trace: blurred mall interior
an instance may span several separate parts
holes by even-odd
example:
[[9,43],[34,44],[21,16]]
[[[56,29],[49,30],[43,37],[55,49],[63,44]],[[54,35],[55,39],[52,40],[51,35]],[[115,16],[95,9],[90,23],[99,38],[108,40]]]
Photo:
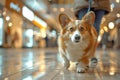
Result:
[[[28,73],[33,75],[33,76],[38,74],[40,72],[37,72],[36,68],[39,68],[39,71],[44,72],[41,70],[45,70],[45,68],[50,67],[52,72],[53,68],[57,68],[55,72],[54,70],[52,76],[54,73],[57,74],[59,73],[59,67],[57,67],[56,63],[58,62],[54,62],[50,61],[59,59],[51,53],[57,53],[57,38],[59,34],[60,24],[59,26],[58,19],[58,15],[63,12],[68,14],[71,18],[75,18],[74,14],[73,13],[73,6],[74,0],[0,0],[0,80],[37,80],[35,79],[31,79],[31,77],[30,76],[25,79],[15,79],[19,76],[24,75],[27,69],[27,67],[29,67],[31,72],[26,72]],[[116,53],[120,53],[118,50],[120,49],[120,0],[110,0],[110,4],[111,12],[107,15],[105,15],[102,19],[100,33],[98,39],[99,44],[98,45],[98,49],[103,50],[108,50],[106,49],[118,51],[117,52],[106,52],[105,56],[109,55],[113,57],[111,58],[115,58],[120,55]],[[73,79],[48,79],[44,78],[46,79],[39,79],[42,80],[75,80]],[[37,62],[35,61],[40,61],[42,62],[35,63],[34,65],[34,71],[33,68],[33,64],[32,62]],[[12,76],[11,79],[5,78],[12,75],[15,77]],[[60,75],[64,76],[64,73],[60,71]],[[117,79],[106,79],[106,78],[103,80],[115,80]],[[42,64],[43,63],[44,65],[35,67],[37,65]],[[104,51],[103,52],[98,51],[99,54],[99,52],[103,55]],[[44,75],[46,73],[40,73],[42,74],[38,76]],[[7,66],[3,66],[6,62]],[[114,75],[114,72],[109,74]],[[55,67],[51,67],[50,65],[55,66]],[[117,71],[116,67],[114,71]],[[103,79],[95,79],[97,80],[101,80]],[[119,65],[118,69],[119,68],[120,68],[120,63]],[[49,66],[44,67],[46,66],[45,65],[49,65]],[[23,72],[22,74],[18,72]],[[28,63],[24,63],[27,62],[28,59]],[[30,68],[31,66],[32,64],[32,68]],[[7,68],[11,68],[11,70],[9,69]],[[120,80],[120,76],[118,80]],[[114,57],[115,54],[116,57]],[[73,73],[70,74],[73,75]],[[43,49],[45,50],[40,50]],[[117,60],[116,58],[115,61]],[[32,59],[33,61],[31,62]],[[22,65],[22,70],[21,68]],[[120,69],[119,71],[120,74]],[[74,79],[77,80],[79,79]],[[89,79],[92,80],[94,79]]]
[[[21,48],[42,47],[55,47],[57,46],[57,42],[56,42],[59,31],[60,26],[59,25],[57,17],[61,12],[65,12],[69,14],[70,16],[74,18],[73,8],[73,4],[74,0],[0,0],[0,47],[7,48]],[[111,11],[108,15],[104,16],[102,20],[100,34],[98,39],[99,43],[99,47],[112,48],[116,48],[114,49],[120,48],[120,35],[119,37],[120,29],[119,31],[120,25],[120,4],[119,0],[110,0],[111,3],[110,8],[111,6]]]

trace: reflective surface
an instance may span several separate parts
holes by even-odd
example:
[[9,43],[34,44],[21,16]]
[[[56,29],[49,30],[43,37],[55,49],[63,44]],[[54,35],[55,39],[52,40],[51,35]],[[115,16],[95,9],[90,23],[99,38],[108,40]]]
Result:
[[68,71],[63,69],[60,63],[60,59],[58,56],[57,48],[51,49],[53,48],[45,49],[31,49],[33,48],[27,49],[5,49],[1,48],[0,51],[0,80],[89,80],[120,80],[120,57],[119,59],[120,54],[120,50],[103,50],[99,49],[96,51],[96,55],[99,60],[97,67],[94,69],[90,68],[90,70],[86,73],[77,73],[73,70]]

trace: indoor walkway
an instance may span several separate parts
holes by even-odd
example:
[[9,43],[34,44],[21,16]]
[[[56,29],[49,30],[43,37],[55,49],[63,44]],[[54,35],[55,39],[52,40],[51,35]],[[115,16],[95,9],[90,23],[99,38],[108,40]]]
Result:
[[90,68],[90,70],[86,73],[77,73],[73,70],[69,71],[63,69],[60,63],[60,59],[57,53],[57,48],[41,49],[37,48],[33,49],[32,48],[28,49],[14,49],[10,48],[6,49],[2,48],[0,50],[0,80],[120,80],[120,50],[104,50],[98,49],[96,52],[97,55],[96,55],[99,60],[99,62],[96,68],[94,69]]

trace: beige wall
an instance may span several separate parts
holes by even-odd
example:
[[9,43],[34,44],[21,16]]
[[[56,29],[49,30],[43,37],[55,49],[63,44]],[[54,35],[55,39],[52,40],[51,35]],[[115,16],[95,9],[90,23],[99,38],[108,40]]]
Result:
[[22,22],[22,17],[17,14],[18,13],[11,12],[10,14],[12,23],[13,23],[11,34],[13,40],[14,36],[15,38],[15,33],[17,33],[18,38],[19,39],[15,41],[14,44],[11,44],[15,46],[13,47],[20,48],[22,47],[22,26],[23,20]]

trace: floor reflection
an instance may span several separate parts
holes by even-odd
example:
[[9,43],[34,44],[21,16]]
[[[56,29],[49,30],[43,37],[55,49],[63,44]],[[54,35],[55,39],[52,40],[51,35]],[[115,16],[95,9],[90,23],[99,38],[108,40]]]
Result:
[[94,69],[90,69],[87,73],[81,74],[79,74],[74,71],[68,71],[63,69],[61,64],[61,60],[58,54],[57,49],[0,49],[0,80],[80,80],[78,79],[85,80],[119,80],[120,78],[120,65],[119,58],[120,54],[118,53],[120,52],[118,49],[117,51],[113,50],[108,50],[104,51],[100,49],[100,50],[98,49],[96,53],[96,56],[99,60],[97,67]]
[[29,76],[27,77],[21,80],[33,80],[32,76]]
[[2,74],[2,55],[0,55],[0,77]]

